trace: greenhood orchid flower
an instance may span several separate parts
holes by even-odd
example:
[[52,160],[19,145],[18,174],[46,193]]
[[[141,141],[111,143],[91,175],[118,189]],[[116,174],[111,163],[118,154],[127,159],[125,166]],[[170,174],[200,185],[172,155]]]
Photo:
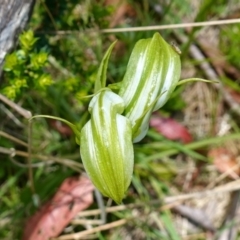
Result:
[[133,142],[137,142],[144,138],[147,132],[149,125],[149,119],[152,112],[157,110],[165,104],[178,83],[181,71],[181,66],[179,53],[161,37],[159,33],[155,33],[153,37],[148,39],[143,39],[137,42],[133,50],[128,63],[127,69],[118,94],[123,98],[125,106],[124,115],[131,121],[133,134]]
[[103,195],[107,196],[113,199],[116,203],[120,204],[130,184],[132,176],[134,159],[133,150],[131,124],[129,120],[120,114],[124,111],[124,103],[121,97],[109,90],[104,90],[95,95],[92,99],[89,105],[89,111],[91,114],[91,118],[82,129],[80,143],[80,152],[85,169],[93,183]]
[[[179,82],[181,64],[180,61],[179,50],[174,46],[169,45],[157,32],[152,38],[140,40],[136,44],[132,52],[123,81],[106,86],[108,61],[115,43],[112,43],[102,59],[95,82],[94,94],[86,97],[93,97],[89,105],[90,119],[82,128],[64,119],[46,115],[33,116],[30,120],[37,117],[45,117],[60,120],[69,125],[73,130],[76,136],[76,140],[79,145],[80,142],[80,150],[82,161],[86,171],[96,188],[104,195],[112,199],[120,205],[130,184],[133,172],[134,157],[133,150],[133,142],[138,142],[146,135],[149,125],[149,120],[152,113],[160,108],[166,103],[176,86],[192,81],[196,81],[211,82],[207,80],[195,78],[183,80]],[[112,92],[110,88],[118,92],[118,95]]]

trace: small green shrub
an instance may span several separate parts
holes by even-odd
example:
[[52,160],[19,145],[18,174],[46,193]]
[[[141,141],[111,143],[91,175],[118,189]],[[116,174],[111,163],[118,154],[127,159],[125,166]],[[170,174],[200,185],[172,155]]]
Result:
[[33,31],[29,30],[21,34],[19,39],[20,43],[20,48],[7,56],[4,66],[4,78],[5,76],[4,86],[1,91],[6,96],[11,99],[15,99],[27,89],[35,89],[40,91],[45,90],[46,87],[53,84],[52,78],[44,69],[48,63],[48,53],[44,50],[37,51],[35,47],[38,38],[34,37]]

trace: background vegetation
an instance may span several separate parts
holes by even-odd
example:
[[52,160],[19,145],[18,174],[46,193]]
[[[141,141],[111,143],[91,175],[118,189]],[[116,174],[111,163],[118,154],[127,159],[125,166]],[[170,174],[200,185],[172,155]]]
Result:
[[[91,236],[100,239],[218,239],[226,229],[237,234],[238,226],[234,219],[238,212],[238,203],[239,153],[239,118],[240,86],[239,40],[240,24],[230,25],[162,30],[161,34],[169,42],[174,41],[182,51],[182,78],[197,77],[219,80],[219,84],[194,83],[178,88],[170,100],[155,117],[158,121],[157,125],[151,128],[146,138],[135,146],[135,165],[133,181],[124,203],[126,205],[123,211],[117,208],[107,215],[106,223],[124,220],[117,229],[109,225],[108,230]],[[225,1],[221,0],[186,1],[176,0],[169,1],[153,0],[148,1],[88,0],[38,0],[36,4],[27,31],[20,36],[18,46],[6,59],[3,78],[0,87],[0,92],[35,115],[40,114],[58,116],[76,124],[80,127],[88,120],[87,108],[89,99],[81,98],[93,93],[93,86],[99,64],[105,51],[114,40],[119,39],[113,51],[108,70],[108,83],[118,82],[122,79],[130,53],[137,40],[153,36],[154,31],[149,30],[109,33],[98,30],[125,27],[146,26],[240,18],[240,3],[236,0]],[[73,176],[77,176],[83,172],[78,147],[71,129],[55,120],[38,119],[33,122],[32,132],[29,132],[28,121],[11,107],[0,102],[0,239],[21,239],[26,219],[35,213],[56,191],[64,179]],[[70,222],[64,233],[71,233],[83,231],[87,225],[86,221],[81,225]],[[27,143],[30,138],[32,149],[32,176],[29,171]],[[210,189],[211,195],[198,197],[189,193],[206,191]],[[96,198],[90,209],[101,209]],[[104,198],[104,204],[108,207],[115,204]],[[178,133],[177,137],[172,135],[171,130]],[[175,204],[169,204],[171,195]],[[95,215],[87,219],[96,219]],[[234,205],[234,209],[227,208]]]

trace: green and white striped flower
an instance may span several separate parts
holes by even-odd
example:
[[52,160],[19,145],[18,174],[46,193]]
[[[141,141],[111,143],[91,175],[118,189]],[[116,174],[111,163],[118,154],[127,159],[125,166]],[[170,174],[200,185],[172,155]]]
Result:
[[152,112],[157,110],[164,105],[177,85],[180,77],[181,65],[179,53],[161,37],[159,33],[155,33],[153,37],[148,39],[143,39],[137,42],[133,50],[129,60],[126,72],[119,91],[119,95],[123,98],[125,105],[124,115],[131,121],[133,133],[133,141],[136,142],[140,141],[146,134],[149,127],[149,119]]
[[125,116],[120,115],[124,110],[124,103],[121,97],[109,90],[104,90],[94,96],[89,105],[89,111],[91,114],[91,118],[82,129],[80,143],[80,151],[84,167],[93,183],[102,194],[111,198],[117,203],[120,204],[130,184],[133,172],[134,156],[133,151],[131,123]]
[[[76,135],[76,140],[79,145],[80,142],[80,152],[85,169],[93,183],[102,194],[111,198],[117,203],[121,203],[130,184],[132,178],[134,161],[133,146],[132,141],[137,142],[141,140],[146,134],[148,129],[149,120],[151,113],[164,105],[177,85],[192,81],[197,81],[210,82],[210,81],[196,78],[188,79],[179,82],[180,72],[180,62],[179,51],[174,45],[173,47],[166,43],[157,32],[152,38],[138,41],[134,48],[130,58],[124,78],[122,82],[106,86],[108,61],[115,42],[109,48],[102,59],[95,82],[94,95],[89,105],[89,111],[91,115],[91,119],[87,122],[80,132],[79,127],[64,119],[46,115],[40,115],[30,118],[44,117],[63,121],[71,127]],[[119,90],[119,96],[109,89]]]

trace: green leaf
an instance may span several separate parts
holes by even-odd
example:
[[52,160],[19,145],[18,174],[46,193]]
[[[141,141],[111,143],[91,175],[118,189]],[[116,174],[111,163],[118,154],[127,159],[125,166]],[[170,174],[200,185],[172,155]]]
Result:
[[46,86],[49,86],[53,84],[53,82],[51,76],[48,74],[43,74],[37,79],[38,83],[37,81],[39,87],[44,89]]
[[38,69],[42,67],[46,64],[48,56],[49,55],[45,52],[39,52],[41,53],[33,54],[31,57],[31,65],[36,69]]
[[186,83],[193,82],[200,82],[215,83],[219,83],[219,81],[215,80],[208,80],[200,78],[187,78],[189,79],[184,79],[178,82],[177,86],[178,84],[178,86]]
[[169,210],[167,210],[161,213],[161,219],[167,230],[171,240],[179,240],[181,239],[178,234],[176,230],[174,225],[173,224],[173,220],[171,218],[171,214]]
[[24,33],[20,35],[19,40],[20,38],[20,43],[23,49],[27,51],[31,50],[33,47],[35,43],[38,39],[39,38],[35,38],[34,35],[33,31],[29,30],[30,31],[24,32]]
[[7,55],[6,58],[4,66],[4,71],[10,71],[14,70],[14,69],[18,64],[18,59],[16,54],[14,53]]
[[100,64],[100,66],[98,70],[97,77],[95,83],[94,91],[95,93],[99,91],[100,89],[105,87],[106,86],[107,70],[109,60],[112,50],[116,43],[116,41],[112,43],[105,54]]

